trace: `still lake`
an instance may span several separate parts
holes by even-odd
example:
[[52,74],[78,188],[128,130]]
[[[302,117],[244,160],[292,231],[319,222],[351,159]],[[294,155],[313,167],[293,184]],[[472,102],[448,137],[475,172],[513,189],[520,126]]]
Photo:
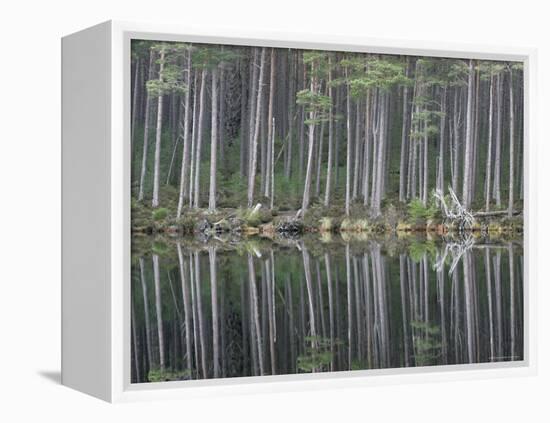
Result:
[[313,235],[298,239],[230,238],[139,238],[133,244],[131,295],[132,351],[131,383],[179,380],[425,366],[523,360],[523,249],[521,241],[501,241],[473,238],[454,240],[420,238],[398,239],[371,239],[359,236]]

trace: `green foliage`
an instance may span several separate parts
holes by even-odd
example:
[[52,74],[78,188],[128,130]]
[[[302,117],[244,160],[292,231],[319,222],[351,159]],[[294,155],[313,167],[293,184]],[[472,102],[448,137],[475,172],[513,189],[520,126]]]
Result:
[[162,371],[158,369],[151,369],[148,374],[148,381],[151,382],[174,381],[190,379],[192,373],[190,369],[186,369],[179,371],[166,370]]
[[425,239],[421,240],[414,240],[409,244],[408,251],[410,256],[412,260],[418,263],[427,255],[428,255],[432,261],[437,255],[437,248],[434,242],[430,240]]
[[409,203],[408,208],[408,212],[411,218],[416,219],[432,219],[438,214],[439,210],[435,204],[424,205],[421,200],[415,198]]
[[439,340],[440,329],[437,325],[422,321],[411,321],[411,327],[413,330],[413,343],[415,354],[416,365],[421,366],[432,365],[436,364],[439,357],[442,344]]
[[347,82],[348,82],[352,96],[357,98],[365,95],[371,88],[377,88],[388,91],[393,86],[404,84],[409,84],[410,80],[406,77],[405,70],[405,64],[400,60],[388,57],[374,57],[360,63],[356,60],[344,62],[344,67],[346,63],[351,66],[353,71]]
[[151,49],[159,54],[164,54],[164,60],[160,56],[156,64],[163,64],[162,78],[154,79],[147,81],[146,86],[148,93],[153,97],[171,93],[183,94],[189,89],[184,81],[185,74],[181,65],[183,56],[191,48],[187,44],[179,43],[160,43],[152,46]]
[[155,221],[157,221],[164,220],[168,215],[168,209],[164,208],[158,208],[152,211],[152,216]]
[[308,118],[303,122],[307,125],[311,124],[315,125],[328,119],[327,113],[332,106],[332,101],[330,97],[306,89],[298,92],[296,96],[297,100],[296,101],[298,105],[303,105],[306,112],[316,114],[316,118],[312,119]]
[[303,355],[298,356],[297,361],[297,368],[303,372],[324,371],[328,370],[328,366],[330,365],[332,358],[332,354],[330,351],[330,339],[317,336],[309,336],[304,338],[307,343],[306,349]]
[[152,252],[160,256],[166,255],[170,250],[169,246],[162,240],[159,239],[154,241],[151,248]]
[[273,220],[273,217],[270,211],[265,209],[260,209],[255,211],[252,209],[246,209],[240,208],[237,212],[238,218],[244,221],[247,226],[256,227],[263,223],[267,223]]
[[162,79],[156,79],[147,81],[146,86],[149,93],[153,98],[164,94],[173,93],[182,94],[186,92],[188,88],[184,82],[182,72],[174,66],[164,67]]
[[211,69],[225,63],[233,61],[240,57],[239,53],[232,49],[224,48],[223,46],[213,45],[203,45],[194,49],[192,62],[194,67],[201,68]]

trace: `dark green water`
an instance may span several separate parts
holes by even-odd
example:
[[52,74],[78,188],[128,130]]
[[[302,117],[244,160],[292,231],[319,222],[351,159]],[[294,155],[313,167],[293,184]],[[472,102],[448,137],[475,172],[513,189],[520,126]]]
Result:
[[346,240],[334,235],[331,239],[316,237],[299,240],[253,240],[144,239],[132,249],[132,383],[179,380],[424,366],[523,360],[523,250],[521,243],[481,241],[452,243],[422,239],[403,241]]

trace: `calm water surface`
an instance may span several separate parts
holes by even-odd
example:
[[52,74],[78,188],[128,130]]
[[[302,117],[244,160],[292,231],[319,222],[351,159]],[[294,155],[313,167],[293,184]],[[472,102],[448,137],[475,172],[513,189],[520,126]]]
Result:
[[523,360],[523,249],[521,243],[463,240],[456,242],[423,239],[387,240],[345,239],[335,235],[296,240],[234,239],[142,239],[132,249],[132,383],[145,382],[424,366]]

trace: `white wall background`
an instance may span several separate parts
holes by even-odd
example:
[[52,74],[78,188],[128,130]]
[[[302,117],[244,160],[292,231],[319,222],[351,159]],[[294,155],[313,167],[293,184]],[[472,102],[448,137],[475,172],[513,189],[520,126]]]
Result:
[[[549,13],[544,1],[416,0],[321,0],[309,1],[287,0],[265,1],[256,0],[184,1],[149,0],[39,1],[5,1],[1,6],[0,95],[0,264],[0,420],[8,422],[29,421],[96,422],[234,421],[365,421],[450,422],[479,421],[547,421],[550,416],[548,397],[550,389],[548,310],[548,279],[542,268],[548,254],[546,214],[548,207],[548,132],[544,124],[549,119],[550,31]],[[534,131],[538,145],[539,179],[539,221],[535,223],[539,236],[539,371],[538,377],[464,382],[450,382],[329,391],[231,397],[202,400],[117,405],[112,406],[59,385],[60,351],[60,36],[112,18],[126,20],[186,23],[213,27],[242,27],[280,31],[328,33],[386,38],[464,42],[535,47],[539,49],[538,108],[536,112],[540,121]]]

